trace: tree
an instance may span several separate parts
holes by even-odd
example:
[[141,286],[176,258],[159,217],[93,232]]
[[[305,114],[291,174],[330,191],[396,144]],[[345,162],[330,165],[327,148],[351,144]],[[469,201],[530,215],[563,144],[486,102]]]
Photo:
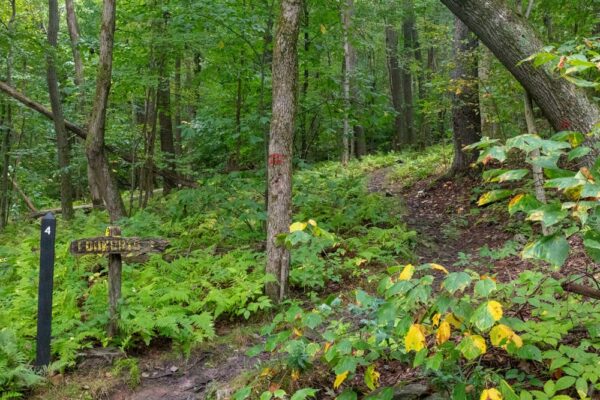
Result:
[[454,154],[453,162],[449,172],[449,176],[465,173],[476,156],[473,152],[464,152],[463,147],[479,141],[481,137],[481,119],[479,113],[479,90],[477,52],[478,44],[477,38],[470,32],[468,27],[462,23],[461,19],[456,18],[454,40],[454,57],[455,67],[452,78],[453,82],[453,132]]
[[47,81],[50,100],[53,115],[57,146],[61,193],[61,207],[63,218],[70,219],[74,216],[73,205],[73,191],[71,182],[70,163],[70,145],[64,120],[60,92],[59,94],[58,80],[56,68],[55,54],[57,50],[57,43],[59,27],[59,13],[57,0],[48,0],[49,18],[47,33],[47,37],[50,48],[47,55]]
[[100,46],[95,96],[86,141],[86,153],[91,174],[89,174],[96,182],[101,191],[102,196],[112,222],[116,221],[126,215],[124,205],[115,180],[110,168],[107,155],[105,151],[104,142],[106,119],[106,112],[111,84],[112,68],[112,57],[114,40],[116,5],[116,0],[104,0],[101,21]]
[[356,52],[350,40],[350,33],[354,11],[354,4],[353,0],[346,0],[346,3],[342,5],[343,44],[344,50],[343,77],[343,90],[344,106],[343,127],[342,138],[341,161],[344,166],[347,165],[351,155],[350,147],[351,135],[350,115],[352,106],[352,80],[355,72],[356,62]]
[[395,130],[393,140],[393,146],[396,150],[400,148],[401,144],[408,142],[408,132],[404,112],[404,101],[402,87],[403,82],[401,75],[401,69],[398,57],[398,31],[390,24],[386,24],[385,28],[386,48],[386,54],[390,87],[391,100],[395,113],[394,126]]
[[266,294],[275,301],[280,301],[286,296],[290,263],[290,251],[277,243],[277,236],[287,232],[291,223],[292,203],[292,161],[293,137],[296,112],[296,100],[298,65],[297,45],[301,4],[301,0],[281,0],[280,12],[274,44],[272,67],[272,114],[269,145],[268,170],[269,195],[267,225],[267,259],[266,272],[274,276],[277,281],[266,284]]
[[565,80],[555,78],[547,68],[536,68],[532,63],[520,62],[542,49],[543,43],[537,36],[534,30],[524,18],[512,12],[503,0],[441,0],[455,15],[463,21],[494,54],[531,95],[555,130],[568,129],[588,133],[600,119],[600,108],[590,100],[584,91]]

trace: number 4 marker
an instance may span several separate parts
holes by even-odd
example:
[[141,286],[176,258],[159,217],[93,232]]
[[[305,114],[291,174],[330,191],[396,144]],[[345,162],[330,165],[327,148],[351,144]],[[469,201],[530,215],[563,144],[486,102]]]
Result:
[[51,235],[51,227],[48,226],[44,231],[44,233],[45,233],[49,235]]

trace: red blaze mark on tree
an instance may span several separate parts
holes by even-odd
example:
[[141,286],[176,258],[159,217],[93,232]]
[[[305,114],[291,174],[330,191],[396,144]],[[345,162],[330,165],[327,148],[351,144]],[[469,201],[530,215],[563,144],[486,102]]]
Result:
[[268,162],[269,166],[282,165],[285,158],[285,157],[283,154],[275,153],[270,155],[269,156]]
[[560,121],[560,128],[564,130],[569,129],[571,127],[571,123],[568,119],[564,119]]

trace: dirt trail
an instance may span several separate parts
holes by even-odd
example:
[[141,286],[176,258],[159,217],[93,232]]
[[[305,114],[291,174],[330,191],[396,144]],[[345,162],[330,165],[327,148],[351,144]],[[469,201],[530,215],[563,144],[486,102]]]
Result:
[[488,269],[489,260],[485,260],[479,254],[479,249],[486,245],[491,249],[501,247],[509,240],[523,241],[522,237],[507,232],[508,216],[486,208],[478,209],[474,201],[478,197],[473,195],[473,190],[480,183],[474,178],[458,178],[454,180],[435,177],[420,181],[407,188],[400,182],[394,182],[389,179],[389,175],[395,167],[390,167],[373,171],[368,184],[369,191],[383,193],[387,196],[397,196],[402,199],[406,208],[406,225],[418,233],[418,241],[416,252],[420,263],[436,262],[452,270],[467,268],[476,269],[481,273],[495,273],[500,281],[512,280],[525,265],[516,255],[499,261],[495,261],[493,271]]

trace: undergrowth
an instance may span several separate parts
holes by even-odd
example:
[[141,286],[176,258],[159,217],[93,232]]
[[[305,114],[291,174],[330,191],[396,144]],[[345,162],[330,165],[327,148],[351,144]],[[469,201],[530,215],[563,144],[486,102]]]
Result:
[[[183,354],[189,354],[195,345],[215,337],[214,324],[216,319],[244,319],[274,307],[262,293],[267,278],[264,273],[264,225],[266,218],[263,202],[264,175],[255,171],[217,175],[202,180],[198,189],[183,189],[168,196],[154,198],[147,208],[120,222],[124,236],[161,237],[168,239],[171,245],[165,253],[146,260],[126,260],[123,271],[123,288],[118,337],[107,337],[105,329],[108,321],[106,259],[100,256],[73,257],[68,251],[68,244],[75,239],[102,235],[108,223],[105,213],[77,214],[73,221],[58,221],[54,283],[53,335],[51,371],[62,371],[75,366],[84,349],[99,346],[116,346],[125,351],[150,345],[155,338],[169,339]],[[367,192],[368,171],[396,164],[399,158],[408,163],[417,158],[415,152],[364,157],[345,168],[334,162],[304,167],[294,175],[294,220],[316,220],[323,230],[332,233],[325,238],[314,239],[292,253],[291,285],[295,293],[309,292],[315,297],[325,289],[328,282],[340,281],[345,277],[362,276],[395,260],[411,261],[414,234],[401,223],[401,209],[398,200]],[[38,266],[39,260],[39,222],[12,224],[0,237],[0,391],[18,393],[41,380],[28,366],[32,362],[35,352]]]

